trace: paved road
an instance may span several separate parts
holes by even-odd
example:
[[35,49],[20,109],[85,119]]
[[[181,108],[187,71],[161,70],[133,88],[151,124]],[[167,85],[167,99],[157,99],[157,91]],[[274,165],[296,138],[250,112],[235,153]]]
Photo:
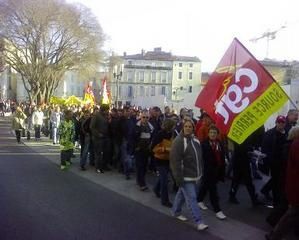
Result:
[[0,145],[1,156],[0,161],[0,240],[8,240],[47,239],[52,240],[85,239],[132,239],[197,239],[201,236],[207,239],[220,239],[208,233],[199,233],[185,224],[178,222],[174,219],[135,202],[102,187],[71,172],[60,172],[58,167],[40,154],[34,154],[30,148],[24,145],[15,144],[15,140],[11,137],[7,123],[1,122],[0,130],[1,134]]
[[[264,222],[264,218],[268,211],[265,207],[252,208],[246,192],[241,189],[239,198],[242,202],[238,207],[227,203],[227,191],[229,182],[220,186],[221,202],[225,213],[229,218],[225,221],[217,220],[211,210],[203,212],[204,218],[211,228],[206,232],[200,233],[195,230],[191,223],[184,224],[171,217],[168,209],[161,206],[151,191],[146,193],[138,191],[134,180],[125,181],[122,175],[115,172],[106,173],[102,175],[98,175],[91,169],[85,172],[81,172],[78,167],[78,156],[74,161],[74,166],[67,172],[60,172],[59,167],[59,148],[44,139],[40,142],[31,141],[24,144],[17,144],[9,128],[11,124],[5,119],[0,119],[0,240],[55,239],[107,239],[111,240],[124,239],[137,240],[150,239],[194,239],[221,240],[264,239],[264,233],[270,229]],[[150,183],[154,182],[154,176],[148,177]]]

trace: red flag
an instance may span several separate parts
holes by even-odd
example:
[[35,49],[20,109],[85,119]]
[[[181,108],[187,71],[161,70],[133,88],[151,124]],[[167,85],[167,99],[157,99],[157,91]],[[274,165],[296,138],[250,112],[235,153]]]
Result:
[[95,103],[95,98],[92,88],[92,82],[89,82],[89,83],[85,90],[84,101],[86,103],[91,105],[92,107]]
[[198,97],[195,105],[205,110],[212,118],[216,123],[217,127],[230,138],[238,143],[242,143],[248,136],[258,128],[262,126],[269,116],[280,108],[289,98],[270,74],[236,38],[235,38],[218,65],[216,69],[212,74],[207,84]]
[[106,78],[104,78],[103,83],[102,98],[102,103],[104,104],[108,104],[110,103],[108,93],[107,86],[107,82]]

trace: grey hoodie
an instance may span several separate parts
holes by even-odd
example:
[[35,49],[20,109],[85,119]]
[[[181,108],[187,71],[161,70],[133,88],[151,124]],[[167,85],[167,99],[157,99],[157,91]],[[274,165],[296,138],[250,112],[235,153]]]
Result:
[[178,186],[179,186],[185,181],[197,181],[201,178],[203,170],[202,151],[200,143],[197,139],[192,136],[187,138],[185,138],[181,132],[175,139],[172,145],[170,153],[170,165],[173,175]]

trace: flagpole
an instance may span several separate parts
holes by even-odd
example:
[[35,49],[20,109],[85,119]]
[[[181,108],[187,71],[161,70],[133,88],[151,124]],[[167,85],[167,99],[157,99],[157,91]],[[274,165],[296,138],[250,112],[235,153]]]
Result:
[[[256,61],[263,69],[266,73],[283,91],[283,92],[288,98],[290,102],[294,107],[297,111],[298,110],[297,106],[293,101],[291,98],[283,89],[273,77],[269,71],[260,63],[261,62],[257,60],[243,44],[235,37],[234,39],[241,45],[254,60],[256,60]],[[235,55],[236,57],[236,54]]]

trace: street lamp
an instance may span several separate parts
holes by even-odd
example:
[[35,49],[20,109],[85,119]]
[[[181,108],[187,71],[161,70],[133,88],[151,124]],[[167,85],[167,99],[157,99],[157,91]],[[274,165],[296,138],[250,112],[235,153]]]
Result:
[[116,106],[118,109],[119,93],[119,82],[121,79],[123,74],[124,64],[120,64],[122,65],[115,65],[113,70],[113,74],[114,80],[116,83],[116,96],[115,100],[116,102]]

